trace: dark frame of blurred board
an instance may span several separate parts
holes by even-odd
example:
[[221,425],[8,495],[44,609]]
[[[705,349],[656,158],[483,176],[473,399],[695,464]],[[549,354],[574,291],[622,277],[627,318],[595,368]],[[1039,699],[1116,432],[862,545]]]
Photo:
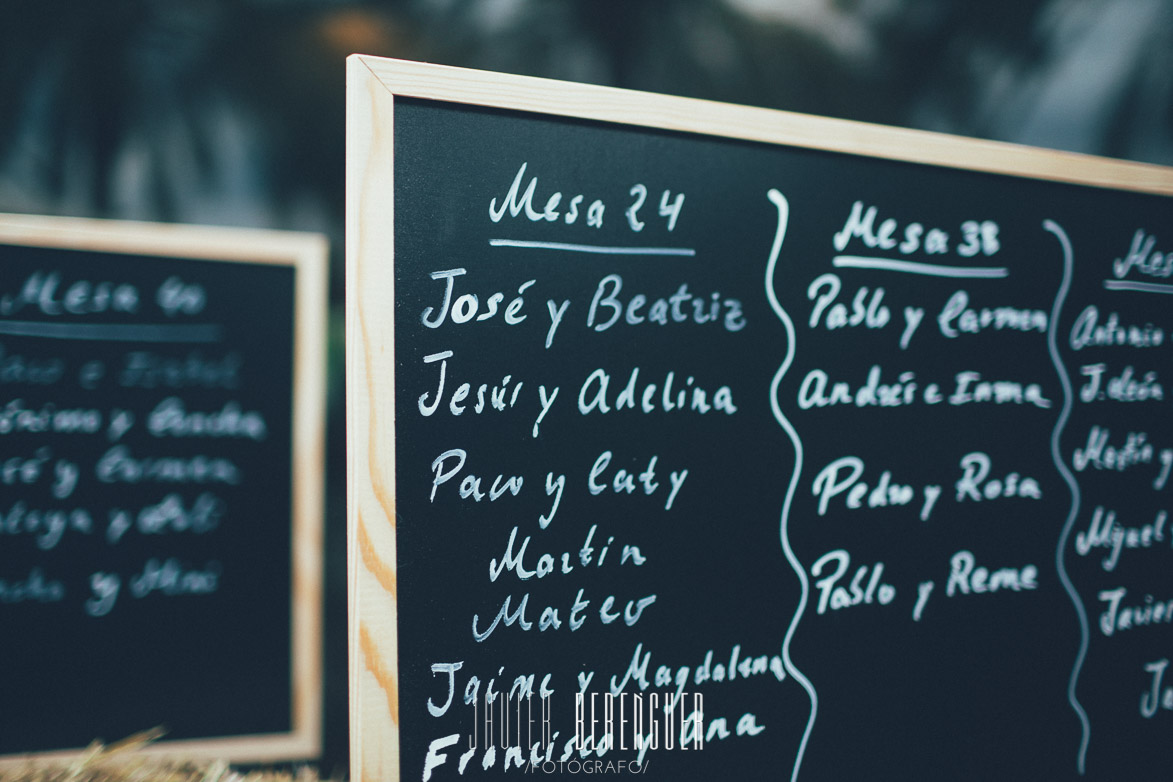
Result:
[[93,741],[112,743],[147,730],[163,734],[143,752],[236,762],[268,762],[315,759],[321,748],[325,370],[328,247],[324,236],[309,233],[9,214],[0,218],[0,459],[8,468],[0,493],[0,615],[6,639],[0,652],[0,764],[8,766],[81,752]]

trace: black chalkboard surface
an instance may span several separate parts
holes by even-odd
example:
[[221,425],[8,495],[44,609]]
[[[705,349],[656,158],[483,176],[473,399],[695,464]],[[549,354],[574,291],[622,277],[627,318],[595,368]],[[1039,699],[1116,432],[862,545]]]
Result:
[[320,498],[315,416],[320,414],[320,337],[304,331],[297,318],[320,321],[324,246],[319,237],[3,216],[0,223],[0,619],[5,641],[0,646],[0,755],[22,755],[83,747],[95,739],[115,740],[160,725],[167,731],[162,750],[244,759],[313,756],[317,743],[317,654],[304,637],[318,623]]
[[1151,779],[1163,776],[1173,709],[1173,532],[1167,520],[1173,451],[1169,357],[1173,346],[1173,171],[672,99],[356,57],[351,74],[350,378],[353,777],[366,780],[639,773],[653,779]]

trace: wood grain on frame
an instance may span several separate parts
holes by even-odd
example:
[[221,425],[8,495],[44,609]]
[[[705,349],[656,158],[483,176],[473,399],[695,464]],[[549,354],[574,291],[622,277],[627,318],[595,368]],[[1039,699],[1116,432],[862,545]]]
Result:
[[395,95],[534,112],[695,133],[993,173],[1169,195],[1173,194],[1173,178],[1166,167],[958,136],[702,100],[545,79],[507,75],[355,55],[374,79]]
[[399,763],[398,640],[397,632],[394,417],[393,230],[393,101],[391,93],[375,78],[359,58],[348,61],[346,276],[348,543],[350,742],[352,777],[357,780],[397,780]]

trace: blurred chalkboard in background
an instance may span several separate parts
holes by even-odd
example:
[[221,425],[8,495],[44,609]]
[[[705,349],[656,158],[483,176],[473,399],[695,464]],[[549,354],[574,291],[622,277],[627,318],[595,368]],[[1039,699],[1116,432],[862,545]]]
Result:
[[161,726],[168,732],[156,750],[244,760],[317,758],[321,743],[321,580],[325,242],[320,235],[8,216],[0,216],[0,619],[6,641],[0,647],[0,756],[67,750]]

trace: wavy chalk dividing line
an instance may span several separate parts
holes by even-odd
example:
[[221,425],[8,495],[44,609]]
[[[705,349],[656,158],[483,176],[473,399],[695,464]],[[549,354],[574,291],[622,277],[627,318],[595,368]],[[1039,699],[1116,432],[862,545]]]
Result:
[[980,279],[1003,278],[1010,276],[1006,267],[961,267],[876,257],[839,255],[832,258],[832,265],[837,268],[854,268],[883,270],[922,275],[953,278],[971,278]]
[[1060,438],[1071,412],[1073,401],[1072,387],[1058,352],[1057,341],[1057,326],[1059,315],[1069,290],[1073,271],[1073,253],[1070,241],[1063,229],[1053,221],[1044,219],[1043,228],[1057,237],[1063,252],[1063,279],[1052,308],[1047,340],[1049,352],[1062,384],[1064,403],[1051,438],[1051,457],[1072,493],[1072,505],[1059,539],[1056,551],[1056,568],[1063,586],[1075,606],[1080,625],[1080,645],[1069,680],[1067,695],[1069,703],[1080,720],[1082,732],[1077,759],[1078,774],[1083,775],[1086,769],[1086,756],[1090,738],[1090,721],[1076,695],[1076,689],[1089,644],[1089,626],[1085,608],[1064,566],[1064,553],[1080,507],[1081,497],[1078,483],[1062,459],[1060,451]]
[[814,686],[794,665],[790,657],[790,645],[806,606],[809,594],[809,583],[804,569],[798,561],[791,547],[788,534],[789,514],[803,464],[803,451],[801,442],[795,430],[783,413],[778,402],[778,388],[782,378],[789,369],[795,354],[795,331],[793,323],[777,299],[774,288],[774,276],[778,258],[788,224],[789,208],[787,198],[776,189],[769,189],[767,196],[778,209],[778,224],[765,275],[766,294],[771,306],[783,324],[787,333],[787,354],[771,382],[770,397],[771,409],[775,418],[788,435],[795,449],[796,457],[795,467],[786,493],[780,521],[780,539],[785,556],[798,577],[801,587],[800,601],[783,640],[781,655],[786,670],[806,691],[811,703],[811,713],[795,758],[791,779],[797,781],[805,750],[817,716],[818,698]]
[[180,342],[204,343],[217,342],[223,340],[223,328],[215,324],[112,324],[49,323],[34,321],[0,321],[0,335],[73,340],[131,341],[159,343]]

